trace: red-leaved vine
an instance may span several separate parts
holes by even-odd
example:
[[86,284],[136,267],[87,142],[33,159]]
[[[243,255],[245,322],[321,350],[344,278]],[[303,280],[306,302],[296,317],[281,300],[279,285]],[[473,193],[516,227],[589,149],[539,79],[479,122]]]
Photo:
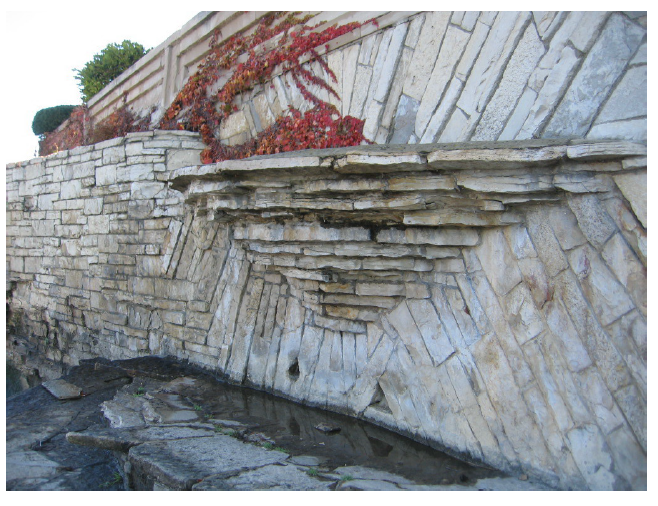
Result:
[[[363,135],[364,121],[350,116],[342,116],[334,105],[322,100],[308,90],[310,86],[318,87],[339,98],[331,85],[301,65],[304,58],[310,63],[317,62],[333,82],[337,82],[336,76],[316,50],[323,45],[327,47],[330,41],[375,20],[329,27],[319,31],[320,24],[313,26],[305,25],[313,16],[278,12],[264,16],[250,35],[237,34],[222,42],[218,42],[218,31],[210,39],[210,52],[187,82],[166,111],[158,129],[198,131],[207,147],[201,154],[202,162],[209,163],[252,156],[305,149],[351,146],[369,142]],[[238,109],[234,101],[241,94],[270,80],[276,68],[283,74],[289,73],[294,84],[313,108],[303,113],[292,106],[277,118],[274,123],[244,144],[229,146],[219,140],[220,123]],[[141,131],[147,129],[144,120],[139,123],[125,105],[93,130],[101,134],[87,134],[81,143],[98,142],[97,137],[120,136],[131,131]],[[227,80],[216,92],[212,87],[222,78]],[[74,147],[67,144],[58,149]]]
[[131,132],[148,131],[150,124],[150,119],[148,115],[140,119],[129,109],[126,103],[126,94],[123,98],[123,104],[108,116],[95,125],[91,123],[89,112],[85,105],[74,108],[70,117],[61,129],[45,134],[39,143],[39,156],[45,156],[60,151],[77,147],[83,145],[88,145],[123,136]]

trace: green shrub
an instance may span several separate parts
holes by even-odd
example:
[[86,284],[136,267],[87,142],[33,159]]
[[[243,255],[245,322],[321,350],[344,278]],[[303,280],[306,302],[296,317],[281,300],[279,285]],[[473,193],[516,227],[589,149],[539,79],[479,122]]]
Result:
[[77,73],[75,79],[79,81],[78,85],[80,89],[83,101],[87,103],[90,99],[135,62],[141,58],[147,52],[141,44],[132,42],[128,40],[124,40],[121,44],[110,44],[98,54],[94,56],[93,60],[86,63],[82,70],[74,69]]
[[53,107],[41,109],[34,116],[32,124],[32,129],[35,135],[41,135],[55,130],[65,121],[70,117],[71,113],[76,106],[72,105],[61,105]]

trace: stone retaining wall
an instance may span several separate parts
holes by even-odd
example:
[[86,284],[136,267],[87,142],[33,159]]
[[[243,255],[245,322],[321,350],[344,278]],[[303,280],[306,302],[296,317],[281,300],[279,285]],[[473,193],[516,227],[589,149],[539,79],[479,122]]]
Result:
[[[205,11],[198,14],[118,77],[89,101],[91,121],[99,122],[125,103],[132,109],[143,114],[150,114],[153,108],[153,121],[159,120],[184,85],[187,79],[196,72],[200,63],[209,53],[209,40],[215,31],[219,31],[219,40],[226,40],[238,33],[252,33],[259,20],[267,12],[251,12]],[[355,21],[360,22],[377,17],[380,30],[406,19],[416,12],[349,12],[339,11],[321,12],[313,11],[302,14],[314,14],[313,24],[324,22],[323,29],[334,24],[343,24]],[[378,30],[374,25],[367,25],[332,41],[329,48],[336,49]]]
[[[569,138],[646,140],[647,92],[646,75],[646,12],[524,12],[321,12],[310,22],[344,23],[376,18],[380,26],[369,24],[339,38],[319,50],[338,79],[335,85],[317,62],[310,70],[335,87],[340,99],[315,86],[309,87],[318,97],[336,105],[343,114],[365,120],[364,136],[378,144],[399,144],[551,138]],[[262,13],[215,13],[201,13],[90,101],[90,111],[94,122],[102,119],[123,103],[124,92],[131,108],[144,113],[156,106],[155,121],[161,116],[208,51],[207,43],[214,30],[219,27],[223,40],[241,30],[252,30]],[[267,127],[291,105],[303,111],[311,106],[305,103],[291,76],[278,69],[270,81],[239,97],[238,110],[221,124],[220,138],[231,144],[242,143]]]
[[363,147],[303,152],[195,167],[202,146],[195,134],[157,130],[7,166],[8,356],[25,369],[37,367],[45,377],[55,376],[81,359],[100,355],[112,359],[152,354],[173,355],[227,375],[229,379],[309,404],[358,416],[506,471],[525,472],[559,488],[646,489],[646,147],[628,142],[542,141]]
[[[365,120],[364,136],[378,144],[403,144],[548,138],[573,138],[646,140],[646,26],[646,19],[638,13],[572,12],[431,12],[416,14],[353,42],[327,52],[327,63],[337,75],[339,100],[320,89],[314,90],[320,98],[335,104],[341,112]],[[240,110],[222,124],[221,138],[230,143],[242,142],[270,124],[290,104],[302,110],[308,108],[289,75],[284,75],[261,87],[256,87],[250,95],[243,96]],[[317,62],[312,69],[318,76],[324,73]]]

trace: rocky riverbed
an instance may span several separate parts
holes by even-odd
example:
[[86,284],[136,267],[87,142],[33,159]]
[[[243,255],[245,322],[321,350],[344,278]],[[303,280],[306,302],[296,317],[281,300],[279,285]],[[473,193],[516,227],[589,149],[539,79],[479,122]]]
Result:
[[507,476],[495,470],[473,465],[386,430],[345,416],[303,406],[264,393],[229,385],[183,363],[152,357],[121,361],[89,360],[74,368],[67,376],[23,392],[7,399],[7,490],[438,490],[544,490],[548,489],[524,476]]

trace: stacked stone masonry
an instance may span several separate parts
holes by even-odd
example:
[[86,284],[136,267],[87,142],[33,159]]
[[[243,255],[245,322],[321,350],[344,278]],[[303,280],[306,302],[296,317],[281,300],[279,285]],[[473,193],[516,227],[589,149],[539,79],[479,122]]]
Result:
[[[99,356],[115,359],[154,354],[183,358],[245,384],[305,403],[361,417],[433,445],[510,472],[522,472],[564,489],[646,489],[647,394],[646,13],[548,12],[433,12],[429,13],[321,13],[340,23],[377,17],[380,26],[368,25],[335,41],[322,51],[337,76],[340,99],[311,90],[365,123],[365,135],[380,145],[304,152],[198,166],[203,145],[196,134],[155,130],[7,166],[7,240],[8,358],[27,372],[38,368],[42,377],[56,377],[81,359]],[[126,90],[131,104],[164,106],[204,54],[197,30],[207,39],[217,21],[229,35],[254,24],[258,15],[204,13],[190,21],[161,54],[133,67],[90,106],[99,119]],[[219,133],[228,144],[243,142],[271,124],[287,107],[308,108],[286,74],[246,93]],[[164,66],[164,81],[148,65]]]
[[[379,144],[401,144],[571,137],[646,141],[647,122],[647,73],[646,12],[523,12],[318,12],[312,23],[341,24],[375,18],[379,25],[368,24],[335,40],[320,50],[338,79],[335,84],[317,62],[309,69],[335,87],[340,99],[315,85],[309,88],[316,96],[337,106],[343,115],[351,115],[365,121],[365,137]],[[238,32],[253,31],[262,13],[202,12],[90,101],[91,117],[98,122],[126,100],[130,107],[146,115],[156,108],[152,118],[155,124],[208,51],[208,40],[216,28],[224,40]],[[266,128],[291,105],[304,111],[312,105],[304,101],[291,76],[277,69],[271,82],[259,85],[238,99],[238,111],[222,124],[219,136],[229,144],[239,144]]]
[[226,375],[229,379],[308,404],[354,415],[504,470],[527,473],[561,488],[619,489],[646,488],[646,147],[626,141],[540,141],[361,147],[303,152],[193,167],[202,147],[195,134],[157,130],[7,166],[7,205],[9,328],[8,357],[53,377],[83,357],[125,358],[149,354],[172,355]]

